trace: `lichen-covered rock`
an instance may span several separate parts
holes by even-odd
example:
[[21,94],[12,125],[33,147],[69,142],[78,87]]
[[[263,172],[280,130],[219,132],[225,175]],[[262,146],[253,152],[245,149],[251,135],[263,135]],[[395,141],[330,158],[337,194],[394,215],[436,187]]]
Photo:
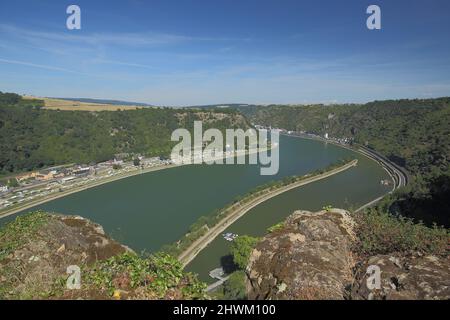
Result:
[[67,268],[72,265],[80,266],[89,265],[99,260],[103,260],[130,250],[130,249],[108,237],[101,226],[79,216],[67,216],[39,213],[27,216],[3,230],[1,237],[0,252],[4,253],[0,260],[0,298],[6,299],[11,298],[29,299],[38,298],[46,298],[54,293],[56,283],[66,275]]
[[351,281],[354,262],[350,248],[353,236],[353,222],[348,212],[338,209],[330,209],[332,210],[313,213],[306,211],[297,211],[286,220],[283,227],[265,236],[252,252],[247,269],[247,291],[249,299],[343,299],[345,285]]
[[[450,299],[450,257],[439,257],[430,255],[424,256],[415,254],[407,257],[399,255],[379,255],[373,256],[357,266],[355,280],[351,290],[351,299],[387,299],[385,300],[411,299],[415,300],[434,299],[446,300]],[[367,272],[368,266],[377,266],[380,273],[380,283],[379,290],[372,285],[370,291],[367,285],[367,281],[373,283],[373,276],[368,279],[370,276]]]
[[205,292],[206,284],[199,281],[195,275],[184,272],[181,263],[176,259],[164,253],[158,253],[142,256],[135,253],[127,247],[109,238],[104,232],[102,227],[81,217],[56,215],[39,211],[20,216],[0,229],[0,299],[162,299],[199,299],[206,298]]

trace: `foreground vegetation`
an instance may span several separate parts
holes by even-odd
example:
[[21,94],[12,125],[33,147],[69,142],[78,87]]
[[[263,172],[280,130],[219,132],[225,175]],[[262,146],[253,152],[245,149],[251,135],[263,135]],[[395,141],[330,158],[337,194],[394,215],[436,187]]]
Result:
[[[97,252],[95,243],[80,254],[77,243],[84,245],[90,241],[104,241],[91,234],[96,227],[89,222],[82,227],[79,220],[70,220],[69,225],[64,223],[59,216],[40,211],[20,216],[0,229],[0,299],[170,299],[201,299],[206,297],[204,292],[206,285],[198,280],[194,274],[184,272],[178,260],[164,253],[157,253],[150,255],[138,255],[117,244],[110,245],[109,249],[99,247]],[[68,290],[66,286],[68,276],[65,269],[70,265],[78,265],[81,269],[81,288],[77,290]],[[69,239],[76,245],[60,246],[65,239]],[[97,258],[106,252],[110,258]]]
[[134,253],[127,252],[104,261],[98,261],[94,266],[86,266],[82,272],[86,275],[83,283],[84,287],[83,290],[87,292],[94,290],[106,293],[113,298],[121,298],[122,291],[129,295],[129,291],[134,291],[133,299],[201,299],[206,297],[205,292],[206,284],[199,281],[193,274],[184,272],[180,263],[177,259],[163,253],[158,253],[144,257],[139,256]]
[[253,249],[259,240],[260,239],[250,236],[244,235],[235,239],[232,244],[230,248],[230,252],[233,259],[234,264],[241,270],[245,270],[246,267],[249,261],[250,256]]
[[[378,208],[371,208],[359,213],[353,213],[355,237],[351,249],[356,259],[356,266],[363,261],[377,255],[389,255],[406,257],[413,256],[432,255],[436,257],[447,258],[450,252],[449,246],[450,240],[450,230],[438,226],[428,227],[422,223],[416,223],[411,219],[393,215]],[[215,297],[233,300],[247,300],[246,289],[246,282],[249,260],[252,251],[261,239],[245,235],[241,235],[233,242],[230,248],[230,255],[235,266],[233,272],[218,292],[214,293]],[[268,233],[274,232],[283,234],[285,226],[284,222],[280,222],[269,228]],[[305,299],[327,299],[327,296],[305,296]],[[324,211],[330,211],[325,206]],[[318,289],[311,287],[313,291]]]
[[232,272],[229,277],[219,289],[212,296],[218,299],[235,300],[247,300],[246,286],[245,283],[246,275],[245,271],[252,251],[260,239],[258,238],[246,235],[243,235],[236,238],[232,243],[230,247],[230,256],[232,264],[227,271]]
[[45,226],[49,219],[49,215],[41,211],[17,217],[14,221],[8,224],[4,227],[0,229],[0,262],[17,249],[26,244],[30,239],[34,239],[37,232],[41,227]]
[[447,256],[449,253],[450,234],[449,230],[435,225],[431,227],[427,227],[422,223],[415,223],[412,219],[393,215],[377,207],[368,209],[363,212],[354,214],[354,218],[356,222],[356,233],[357,239],[354,245],[354,251],[363,255],[369,255],[399,253],[410,253],[417,252],[441,256]]

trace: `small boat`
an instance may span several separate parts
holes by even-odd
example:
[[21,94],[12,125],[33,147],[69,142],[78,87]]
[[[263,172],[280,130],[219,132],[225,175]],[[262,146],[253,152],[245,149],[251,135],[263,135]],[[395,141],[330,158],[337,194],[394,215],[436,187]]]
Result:
[[225,240],[230,241],[232,241],[238,237],[238,235],[237,234],[229,233],[225,233],[221,236],[223,236]]

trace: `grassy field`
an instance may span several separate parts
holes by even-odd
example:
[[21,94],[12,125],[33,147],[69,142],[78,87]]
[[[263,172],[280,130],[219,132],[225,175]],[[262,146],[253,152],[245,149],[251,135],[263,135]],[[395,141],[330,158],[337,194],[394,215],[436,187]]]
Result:
[[89,103],[77,101],[65,100],[60,99],[44,98],[28,96],[24,96],[23,99],[36,99],[43,100],[45,105],[45,109],[55,110],[76,111],[117,111],[118,109],[123,110],[133,110],[142,108],[141,106],[121,105],[104,104],[96,103]]

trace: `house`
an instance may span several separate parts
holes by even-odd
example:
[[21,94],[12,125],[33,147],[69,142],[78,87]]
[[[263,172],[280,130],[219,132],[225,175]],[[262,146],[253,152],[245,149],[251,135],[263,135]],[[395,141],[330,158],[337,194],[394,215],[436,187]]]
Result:
[[8,191],[9,190],[8,186],[2,183],[0,183],[0,193],[3,193]]
[[77,178],[73,176],[68,176],[66,177],[65,177],[61,179],[60,178],[60,183],[65,184],[65,183],[73,180]]
[[145,158],[141,159],[141,162],[139,162],[143,165],[150,165],[157,164],[161,163],[161,161],[160,157],[152,157],[150,158]]
[[125,161],[115,158],[113,160],[109,160],[105,162],[97,164],[100,166],[105,166],[122,165],[124,162]]
[[131,154],[129,153],[118,153],[120,154],[115,154],[115,161],[120,160],[124,160],[131,157]]
[[113,165],[121,165],[125,162],[123,160],[115,158],[113,161]]
[[59,172],[53,176],[55,177],[53,178],[61,178],[65,177],[65,173],[63,172]]
[[53,179],[57,173],[57,171],[56,170],[52,170],[46,169],[48,170],[43,170],[38,173],[35,178],[40,181],[47,181]]
[[78,177],[82,176],[86,176],[90,174],[91,172],[91,167],[87,166],[88,167],[85,167],[80,166],[74,170],[73,171],[72,173],[76,176]]
[[16,178],[19,183],[25,180],[31,179],[35,179],[38,173],[36,172],[31,172],[27,173],[16,176]]

